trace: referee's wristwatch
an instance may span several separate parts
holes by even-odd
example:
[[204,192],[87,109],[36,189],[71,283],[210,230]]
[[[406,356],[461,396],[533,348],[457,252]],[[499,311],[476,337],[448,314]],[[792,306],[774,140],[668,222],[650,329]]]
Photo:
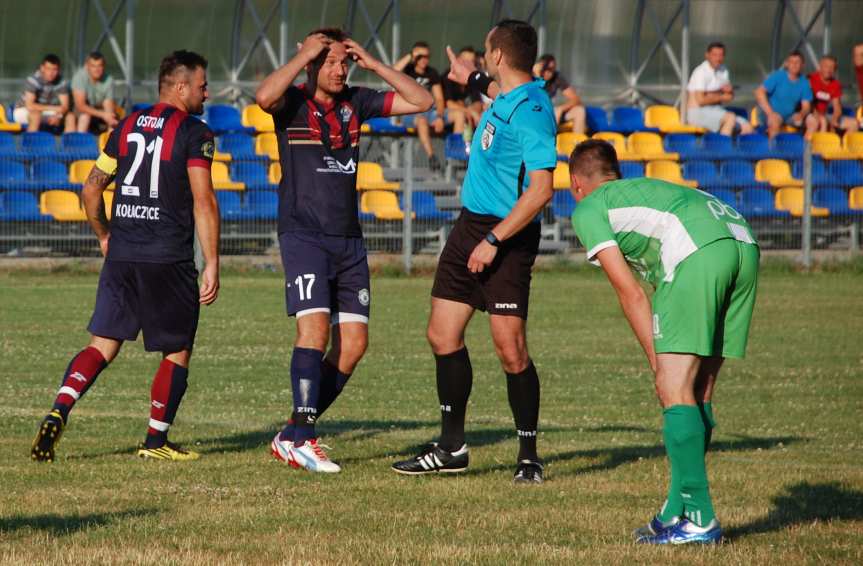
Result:
[[495,247],[500,247],[501,242],[496,236],[493,231],[489,231],[485,237],[485,241]]

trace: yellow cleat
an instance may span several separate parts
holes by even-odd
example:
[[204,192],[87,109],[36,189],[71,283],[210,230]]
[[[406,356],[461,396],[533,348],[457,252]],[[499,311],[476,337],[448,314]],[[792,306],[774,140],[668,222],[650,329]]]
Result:
[[31,449],[31,459],[37,461],[53,462],[55,454],[55,447],[61,436],[65,425],[62,415],[56,410],[52,410],[42,421]]
[[196,452],[183,449],[178,445],[167,441],[166,444],[157,448],[146,448],[143,444],[138,448],[137,455],[142,458],[176,461],[188,461],[200,459],[200,454]]

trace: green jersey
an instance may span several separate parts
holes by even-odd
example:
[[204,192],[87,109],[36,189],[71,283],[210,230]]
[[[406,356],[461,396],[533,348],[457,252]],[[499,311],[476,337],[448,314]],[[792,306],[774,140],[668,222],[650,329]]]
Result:
[[595,257],[601,250],[611,246],[618,246],[629,263],[649,282],[655,286],[662,281],[669,282],[673,280],[676,268],[687,257],[699,249],[715,241],[730,238],[749,244],[757,245],[748,224],[739,212],[708,193],[652,178],[639,178],[612,181],[601,186],[578,204],[572,216],[573,226],[582,244],[586,247],[588,260],[596,264]]

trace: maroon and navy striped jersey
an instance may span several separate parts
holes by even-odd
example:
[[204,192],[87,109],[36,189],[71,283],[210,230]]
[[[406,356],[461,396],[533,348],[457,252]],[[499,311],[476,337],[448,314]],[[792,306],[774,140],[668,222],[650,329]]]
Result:
[[171,105],[160,103],[125,117],[111,133],[104,149],[105,154],[117,161],[108,253],[107,260],[159,263],[171,263],[192,260],[194,233],[193,200],[188,172],[189,166],[210,169],[214,152],[213,133],[204,123]]
[[315,100],[304,85],[287,89],[283,108],[274,114],[275,131],[278,138],[282,177],[279,188],[279,233],[296,231],[343,236],[362,236],[358,215],[356,183],[359,148],[360,125],[370,118],[390,115],[394,96],[394,92],[383,92],[361,87],[346,87],[329,105]]

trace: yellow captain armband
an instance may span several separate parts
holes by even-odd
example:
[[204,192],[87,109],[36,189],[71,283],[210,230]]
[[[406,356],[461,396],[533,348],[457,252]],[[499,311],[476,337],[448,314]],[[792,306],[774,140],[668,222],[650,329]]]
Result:
[[95,163],[96,167],[106,174],[111,175],[115,175],[117,168],[117,160],[107,155],[106,153],[102,152],[99,156]]

